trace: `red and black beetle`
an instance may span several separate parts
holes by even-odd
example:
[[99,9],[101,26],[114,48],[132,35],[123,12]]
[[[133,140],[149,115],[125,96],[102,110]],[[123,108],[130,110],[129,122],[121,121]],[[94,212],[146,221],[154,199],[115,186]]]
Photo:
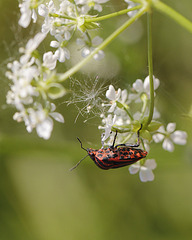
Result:
[[97,150],[90,148],[85,149],[82,145],[82,143],[79,138],[77,138],[81,145],[81,148],[85,150],[88,154],[82,159],[71,169],[69,170],[72,170],[78,166],[82,160],[84,160],[88,155],[93,160],[98,167],[105,170],[118,168],[133,164],[134,163],[143,158],[145,158],[148,153],[145,151],[141,149],[137,149],[136,147],[138,147],[140,142],[139,139],[139,133],[140,129],[139,128],[138,135],[138,141],[136,144],[132,145],[123,144],[119,144],[115,146],[115,142],[117,135],[117,131],[114,138],[113,145],[107,148],[102,148]]

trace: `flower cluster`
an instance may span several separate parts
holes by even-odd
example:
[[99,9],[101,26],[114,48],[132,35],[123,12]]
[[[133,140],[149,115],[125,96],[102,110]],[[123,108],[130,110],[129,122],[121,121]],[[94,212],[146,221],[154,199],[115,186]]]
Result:
[[[17,110],[13,117],[13,118],[19,122],[24,121],[26,126],[27,131],[30,132],[35,128],[39,137],[46,139],[50,137],[53,127],[53,122],[52,118],[60,122],[64,122],[63,116],[55,111],[55,105],[50,101],[63,96],[66,92],[64,88],[58,81],[58,77],[55,72],[50,70],[46,64],[46,61],[43,64],[37,56],[36,57],[37,53],[36,49],[44,38],[46,36],[42,33],[38,33],[34,38],[29,40],[27,44],[25,49],[21,49],[22,55],[19,61],[14,61],[6,66],[10,69],[6,73],[7,78],[11,80],[11,84],[10,89],[7,94],[7,104],[13,105]],[[45,54],[44,56],[45,60],[48,57]]]
[[[50,45],[53,49],[53,51],[48,52],[48,61],[51,62],[50,67],[52,69],[56,67],[56,61],[63,62],[70,58],[70,52],[68,48],[69,41],[70,41],[76,32],[78,32],[80,36],[80,40],[77,40],[77,44],[83,45],[82,52],[82,56],[85,57],[91,53],[97,45],[103,41],[102,38],[98,37],[92,39],[87,30],[97,29],[100,25],[94,21],[95,16],[88,15],[89,11],[93,9],[96,11],[101,12],[102,10],[102,4],[109,0],[94,0],[90,1],[78,0],[74,1],[64,0],[59,0],[59,4],[55,4],[53,0],[51,0],[43,4],[42,1],[34,0],[24,0],[20,5],[21,17],[19,21],[20,25],[25,28],[29,26],[31,19],[36,23],[38,15],[44,18],[44,20],[40,31],[46,35],[49,34],[55,38],[55,39],[50,42]],[[102,59],[104,55],[103,51],[100,51],[94,58],[98,60]]]
[[[138,79],[133,83],[132,87],[129,92],[126,89],[122,90],[120,88],[116,91],[114,87],[110,85],[106,93],[106,97],[109,101],[102,104],[103,107],[107,108],[107,115],[101,114],[102,121],[102,125],[98,127],[104,130],[105,132],[102,138],[102,142],[104,142],[108,145],[112,145],[114,135],[112,132],[118,131],[117,140],[117,144],[132,142],[136,139],[138,130],[141,128],[140,132],[141,140],[142,147],[149,152],[149,144],[153,143],[163,142],[162,146],[166,150],[172,152],[174,149],[174,143],[177,144],[182,145],[186,144],[187,133],[183,131],[176,130],[176,123],[168,123],[166,130],[160,121],[157,120],[160,118],[160,114],[155,108],[152,121],[148,122],[149,108],[150,98],[149,77],[146,77],[144,81]],[[150,181],[154,180],[154,175],[152,171],[156,168],[156,164],[154,159],[143,159],[141,161],[131,165],[129,169],[130,173],[133,174],[139,172],[139,175],[142,182]],[[158,88],[160,83],[159,79],[153,77],[154,87],[154,91]]]
[[[60,84],[60,75],[56,73],[56,66],[58,61],[62,63],[70,58],[70,52],[67,45],[77,31],[79,33],[77,44],[82,46],[82,56],[85,57],[91,53],[103,40],[97,36],[92,39],[87,30],[99,28],[99,24],[94,21],[95,16],[88,15],[89,11],[93,10],[101,13],[103,4],[109,0],[93,0],[89,1],[79,0],[59,0],[57,4],[52,0],[47,1],[39,0],[24,0],[19,4],[21,15],[18,24],[26,29],[30,24],[31,20],[35,23],[38,19],[42,21],[41,31],[28,41],[25,47],[19,49],[21,54],[20,59],[11,62],[7,65],[8,69],[6,75],[9,80],[11,80],[10,89],[7,94],[7,104],[14,105],[17,111],[12,118],[20,122],[24,121],[27,131],[30,132],[35,129],[40,137],[47,139],[50,137],[53,127],[53,119],[60,122],[65,122],[61,114],[55,112],[55,106],[52,101],[64,96],[66,92],[65,88]],[[53,38],[49,46],[54,50],[46,52],[41,56],[38,48],[49,33]],[[99,51],[93,58],[99,60],[104,57],[103,51]]]
[[[53,128],[53,120],[63,123],[64,119],[62,115],[55,111],[56,107],[53,101],[65,95],[66,91],[64,87],[61,83],[78,71],[92,56],[96,60],[101,60],[104,56],[102,49],[105,46],[122,32],[128,25],[125,24],[109,36],[104,43],[102,38],[91,34],[89,30],[97,30],[100,26],[98,21],[102,20],[125,13],[135,21],[138,17],[149,10],[150,1],[124,0],[128,5],[129,10],[123,11],[119,11],[118,14],[109,14],[101,17],[97,17],[98,13],[102,12],[104,4],[110,0],[58,0],[57,2],[53,0],[21,0],[19,5],[21,16],[18,23],[22,28],[27,28],[31,22],[41,24],[39,32],[32,38],[27,43],[25,47],[19,49],[21,55],[19,59],[8,63],[6,75],[11,82],[10,89],[7,94],[7,104],[13,105],[17,111],[12,118],[19,122],[24,122],[28,133],[35,129],[39,137],[46,139],[50,138]],[[102,144],[112,145],[114,138],[114,133],[119,132],[116,140],[117,144],[123,144],[136,141],[139,132],[141,144],[143,149],[149,151],[149,144],[162,142],[162,148],[170,152],[174,151],[174,144],[185,145],[187,140],[187,132],[176,130],[176,123],[169,123],[166,128],[159,120],[161,115],[153,105],[156,92],[161,81],[153,76],[153,81],[154,89],[149,83],[152,77],[146,77],[144,81],[138,79],[133,83],[132,87],[129,91],[119,89],[116,91],[114,86],[110,85],[106,93],[107,101],[103,102],[102,107],[104,113],[101,115],[102,123],[99,128],[103,130],[102,139]],[[83,84],[79,84],[77,93],[74,90],[73,103],[82,102],[84,106],[80,114],[93,112],[93,107],[100,104],[101,98],[97,96],[101,93],[100,88],[96,91],[97,80],[95,83],[88,88],[79,88]],[[156,163],[154,159],[144,159],[130,166],[129,170],[131,174],[139,173],[140,178],[142,182],[151,181],[155,178],[153,171],[156,167]],[[82,57],[87,58],[65,73],[59,74],[56,71],[58,62],[62,63],[71,58],[69,42],[75,43],[80,47]],[[39,47],[48,35],[51,39],[49,44],[51,51],[40,54]],[[83,98],[79,92],[83,92]],[[154,97],[152,94],[154,90]]]

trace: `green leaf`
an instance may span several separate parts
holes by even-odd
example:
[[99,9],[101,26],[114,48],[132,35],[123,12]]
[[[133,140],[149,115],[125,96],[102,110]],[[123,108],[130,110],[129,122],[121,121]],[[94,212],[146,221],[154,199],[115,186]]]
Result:
[[152,136],[148,130],[141,130],[140,135],[142,138],[148,140],[150,142],[152,140]]
[[99,24],[95,22],[85,22],[84,25],[86,29],[95,29],[99,28]]
[[147,130],[150,132],[154,132],[158,130],[161,125],[162,127],[162,123],[161,123],[157,121],[153,121],[148,125]]
[[134,120],[136,121],[132,122],[132,131],[135,132],[136,132],[140,129],[141,125],[139,121],[138,120]]

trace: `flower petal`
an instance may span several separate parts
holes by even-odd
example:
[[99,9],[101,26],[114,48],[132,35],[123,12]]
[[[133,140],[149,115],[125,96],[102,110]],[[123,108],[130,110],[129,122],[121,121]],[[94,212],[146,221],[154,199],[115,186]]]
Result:
[[55,41],[51,41],[50,46],[54,48],[58,48],[60,44],[58,43],[60,42],[53,40]]
[[166,138],[165,139],[162,146],[164,149],[170,152],[173,152],[174,150],[174,144],[173,143],[170,139]]
[[56,56],[50,51],[46,53],[44,53],[43,58],[43,65],[51,70],[53,70],[56,66],[57,60],[57,56]]
[[145,163],[145,165],[147,168],[152,170],[156,168],[157,166],[156,161],[155,163],[155,159],[147,159]]
[[38,124],[37,123],[36,129],[38,136],[43,138],[47,140],[48,138],[49,140],[53,127],[53,120],[50,118],[45,119],[43,122],[42,122]]
[[174,132],[174,131],[176,128],[176,123],[170,123],[168,124],[166,129],[168,133],[170,133]]
[[136,174],[140,169],[140,164],[138,163],[134,164],[132,164],[129,168],[130,175],[131,174]]
[[142,182],[153,181],[154,179],[154,175],[152,171],[152,170],[149,169],[143,166],[142,166],[140,171],[139,174],[140,179]]
[[101,37],[97,36],[92,39],[92,44],[96,46],[102,43],[103,41],[103,39]]
[[114,102],[111,106],[108,111],[108,112],[112,113],[110,112],[114,112],[116,106],[116,102]]
[[153,138],[154,142],[157,143],[161,142],[164,138],[164,135],[159,133],[155,134],[154,133]]
[[171,138],[175,144],[184,145],[186,144],[187,140],[187,133],[184,131],[176,130],[178,131],[176,131],[171,134]]
[[64,123],[64,118],[60,113],[56,112],[53,112],[48,115],[52,116],[56,121],[63,123]]
[[[144,85],[143,83],[144,88],[148,94],[150,91],[150,83],[149,76],[147,76],[144,81]],[[160,83],[159,79],[158,79],[153,76],[154,90],[155,90],[159,87]]]
[[138,92],[140,93],[143,92],[144,88],[143,87],[143,81],[141,79],[137,79],[133,84],[133,88]]
[[110,100],[115,100],[116,96],[116,93],[114,88],[113,85],[110,85],[108,90],[106,92],[106,97]]

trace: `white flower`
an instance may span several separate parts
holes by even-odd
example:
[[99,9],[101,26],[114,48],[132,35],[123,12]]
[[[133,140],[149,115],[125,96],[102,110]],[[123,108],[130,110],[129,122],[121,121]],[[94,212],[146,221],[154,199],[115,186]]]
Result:
[[[52,41],[50,44],[51,47],[56,48],[58,49],[55,51],[55,55],[60,62],[64,62],[66,59],[70,59],[70,53],[68,49],[64,47],[63,46],[65,42],[67,39],[64,38],[60,35],[58,34],[54,37],[59,41]],[[68,37],[67,33],[65,34],[70,40],[70,34]]]
[[84,5],[81,7],[81,11],[84,15],[85,14],[92,8],[97,11],[100,12],[102,11],[102,7],[101,4],[105,3],[110,0],[75,0],[76,4],[80,5]]
[[22,48],[19,50],[25,54],[21,56],[20,61],[22,64],[26,64],[32,56],[33,51],[36,50],[43,40],[45,39],[46,35],[46,34],[39,32],[41,33],[37,33],[34,37],[35,38],[30,39],[27,43],[25,48]]
[[[133,88],[136,92],[137,93],[130,94],[129,97],[129,101],[136,100],[134,101],[138,102],[140,101],[140,97],[142,94],[143,93],[147,94],[148,98],[150,98],[150,85],[149,76],[147,76],[144,81],[144,83],[141,79],[137,79],[133,84]],[[155,90],[159,87],[160,83],[159,79],[158,79],[153,76],[154,90]],[[154,94],[155,96],[155,93]]]
[[57,61],[57,56],[50,51],[46,53],[44,53],[43,58],[43,65],[51,70],[55,69]]
[[154,170],[155,169],[157,165],[154,159],[147,159],[143,165],[140,164],[140,162],[138,162],[134,164],[132,164],[129,168],[130,175],[131,174],[137,174],[135,173],[139,172],[139,176],[141,181],[143,182],[152,181],[154,180],[154,175],[152,170]]
[[104,118],[103,121],[104,125],[105,124],[104,128],[103,126],[99,126],[99,129],[104,129],[105,131],[105,132],[102,139],[103,142],[109,137],[111,133],[111,129],[113,125],[114,125],[116,121],[116,117],[117,117],[115,114],[113,118],[111,114],[107,116],[107,118]]
[[46,33],[50,32],[51,35],[54,35],[56,31],[56,26],[54,26],[56,21],[59,22],[59,18],[58,21],[53,17],[49,15],[52,14],[57,13],[56,8],[53,1],[52,0],[48,2],[49,3],[39,5],[38,10],[39,15],[45,18],[44,21],[44,23],[42,25],[42,30],[41,28],[42,33],[48,34]]
[[10,104],[15,105],[15,107],[19,110],[23,109],[23,105],[27,104],[31,104],[33,101],[33,96],[38,96],[38,92],[36,91],[35,87],[32,86],[31,83],[33,79],[38,77],[39,73],[39,69],[35,66],[31,66],[31,62],[27,64],[24,65],[17,61],[12,62],[14,63],[10,63],[9,62],[8,67],[11,71],[7,71],[6,76],[11,80],[12,80],[11,90],[7,92],[7,103]]
[[176,127],[176,123],[169,123],[167,126],[166,131],[165,128],[162,126],[158,129],[158,133],[154,134],[153,137],[154,142],[158,143],[159,142],[163,141],[163,143],[162,147],[166,150],[170,152],[173,152],[174,150],[174,143],[180,145],[185,145],[187,141],[187,133],[184,131],[176,130],[175,132]]
[[64,0],[66,1],[62,1],[59,7],[60,7],[58,11],[60,14],[65,15],[72,17],[76,17],[76,7],[74,3],[72,2],[74,1]]
[[35,23],[37,19],[37,15],[35,11],[31,5],[31,0],[24,0],[23,2],[19,4],[20,12],[21,12],[21,16],[18,23],[20,23],[18,24],[24,28],[27,28],[29,25],[31,21],[31,17],[32,18],[34,23]]
[[[126,0],[124,1],[128,3],[128,9],[130,9],[139,5],[139,3],[136,3],[129,0]],[[129,17],[133,17],[137,12],[137,10],[135,10],[127,13]]]
[[33,129],[36,128],[36,131],[39,137],[46,139],[50,139],[51,133],[53,129],[53,122],[52,118],[59,122],[64,123],[64,119],[62,115],[60,113],[54,112],[56,106],[52,103],[48,105],[52,106],[51,107],[50,110],[45,108],[43,108],[41,104],[36,104],[35,103],[34,108],[28,108],[19,112],[16,112],[13,117],[13,119],[19,122],[24,121],[28,132],[32,132]]
[[[86,35],[84,35],[84,39],[78,38],[76,41],[77,45],[81,45],[85,47],[82,48],[82,52],[81,54],[83,58],[84,56],[84,58],[88,56],[91,52],[95,50],[95,48],[103,42],[103,39],[102,38],[98,36],[94,37],[91,41],[88,39]],[[99,61],[99,60],[103,59],[105,55],[103,51],[101,50],[99,50],[99,52],[93,56],[94,59]]]
[[108,111],[108,112],[112,112],[114,111],[117,104],[116,105],[116,100],[117,102],[120,98],[121,94],[121,90],[120,87],[116,93],[114,86],[113,88],[113,85],[110,85],[108,90],[106,92],[106,96],[111,102],[111,106],[109,110]]
[[49,118],[47,118],[43,121],[37,124],[36,129],[38,136],[45,139],[46,140],[50,138],[52,130],[53,130],[53,121],[52,119],[48,117]]
[[[39,15],[43,16],[44,18],[44,22],[42,26],[42,30],[40,30],[44,33],[48,33],[49,31],[51,35],[54,36],[58,34],[62,36],[64,36],[66,31],[67,32],[74,31],[74,28],[76,28],[76,21],[72,20],[75,19],[77,14],[76,9],[74,4],[69,1],[66,0],[61,2],[60,6],[56,5],[52,0],[48,2],[49,3],[39,5],[38,10]],[[53,16],[58,14],[59,15],[68,16],[69,18],[70,19]]]

